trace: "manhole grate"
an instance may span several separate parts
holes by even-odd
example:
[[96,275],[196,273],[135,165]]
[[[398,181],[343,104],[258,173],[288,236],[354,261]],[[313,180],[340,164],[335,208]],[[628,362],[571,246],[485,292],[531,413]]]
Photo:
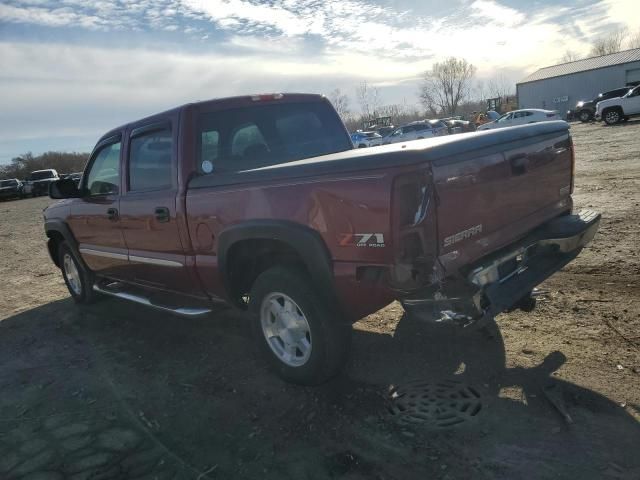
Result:
[[392,386],[389,392],[388,407],[389,413],[402,423],[411,424],[425,424],[439,428],[451,427],[469,420],[478,415],[482,408],[481,394],[474,388],[454,380],[447,380],[436,383],[430,383],[422,381],[411,382],[402,386]]

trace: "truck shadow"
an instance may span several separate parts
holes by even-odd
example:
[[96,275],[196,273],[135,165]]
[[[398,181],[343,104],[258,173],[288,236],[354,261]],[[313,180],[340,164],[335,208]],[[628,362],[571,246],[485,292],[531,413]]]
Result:
[[[83,473],[90,478],[275,478],[639,478],[640,464],[637,458],[640,430],[637,421],[622,408],[597,393],[557,379],[552,375],[566,360],[560,351],[534,357],[530,367],[508,368],[503,340],[495,324],[484,330],[462,332],[449,325],[426,324],[402,317],[392,337],[355,326],[351,359],[343,375],[320,387],[306,388],[281,383],[253,353],[246,317],[234,311],[219,312],[210,318],[182,319],[111,299],[80,309],[63,299],[0,321],[0,477],[9,479],[37,473],[59,479]],[[477,412],[462,411],[460,399],[450,397],[462,391],[473,392]],[[452,412],[461,422],[439,421]]]

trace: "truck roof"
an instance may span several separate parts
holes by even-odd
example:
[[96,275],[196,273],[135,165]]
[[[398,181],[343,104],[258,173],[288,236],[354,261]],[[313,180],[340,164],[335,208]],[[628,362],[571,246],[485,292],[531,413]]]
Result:
[[234,108],[253,105],[259,102],[274,101],[290,102],[313,101],[324,101],[326,97],[320,94],[300,93],[266,93],[258,94],[217,98],[201,101],[187,103],[179,106],[132,121],[114,128],[102,135],[98,141],[110,137],[128,127],[136,124],[151,120],[157,117],[168,116],[175,114],[185,109],[194,107],[205,110],[216,110]]

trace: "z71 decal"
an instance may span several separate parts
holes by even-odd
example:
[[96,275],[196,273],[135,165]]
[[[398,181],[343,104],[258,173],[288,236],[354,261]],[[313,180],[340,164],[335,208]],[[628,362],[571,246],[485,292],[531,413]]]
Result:
[[482,224],[480,224],[475,226],[457,233],[453,235],[449,236],[444,239],[444,247],[446,247],[465,239],[467,239],[482,232]]
[[339,244],[341,246],[348,246],[365,247],[376,248],[385,247],[384,237],[382,233],[352,233],[347,234],[341,234]]

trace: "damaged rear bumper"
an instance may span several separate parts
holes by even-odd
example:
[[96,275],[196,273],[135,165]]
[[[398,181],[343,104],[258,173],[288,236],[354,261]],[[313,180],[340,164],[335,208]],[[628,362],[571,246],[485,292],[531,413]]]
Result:
[[[534,288],[573,260],[594,237],[598,229],[601,217],[599,213],[588,210],[584,210],[577,214],[559,217],[546,224],[523,239],[496,253],[484,258],[472,266],[466,275],[466,294],[462,294],[458,291],[452,295],[445,293],[441,296],[458,315],[467,321],[493,317],[502,312],[512,309],[523,299],[528,297]],[[443,303],[437,297],[424,298],[418,294],[401,300],[407,311],[415,311],[426,307],[433,312],[435,303]]]

